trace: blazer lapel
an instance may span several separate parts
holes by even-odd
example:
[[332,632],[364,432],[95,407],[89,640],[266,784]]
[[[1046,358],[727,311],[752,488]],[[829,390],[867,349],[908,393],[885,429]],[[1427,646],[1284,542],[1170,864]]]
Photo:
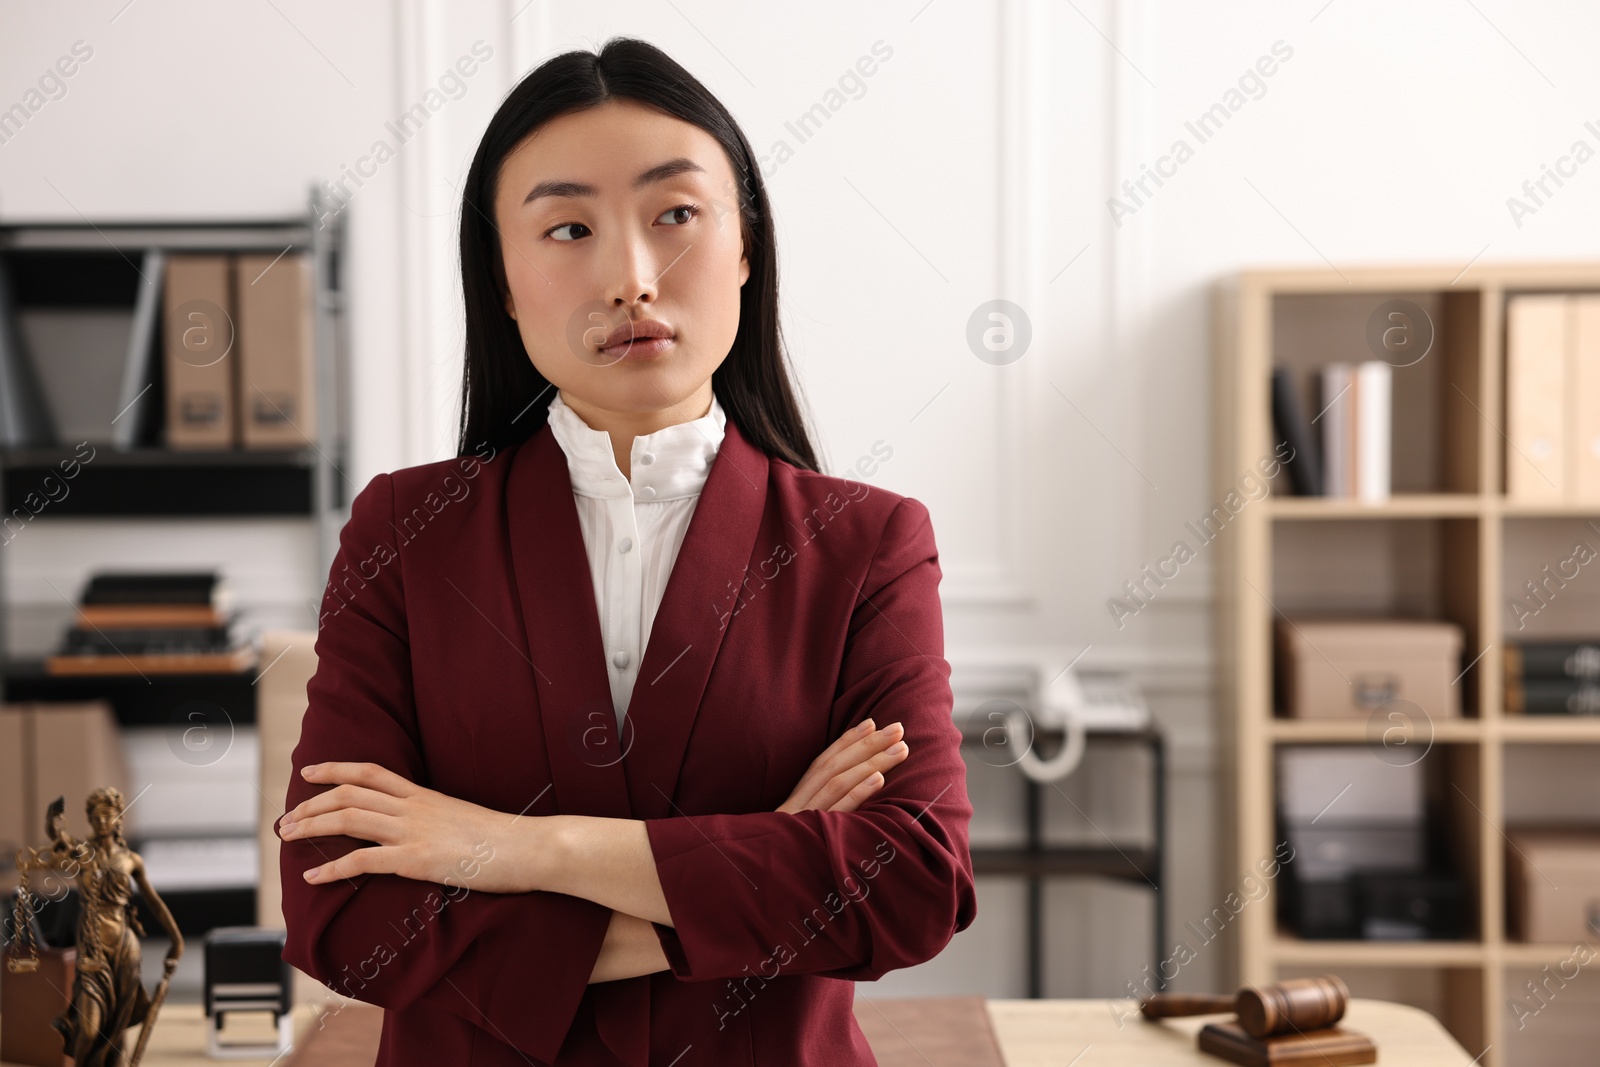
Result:
[[768,457],[741,434],[731,417],[726,421],[724,436],[696,506],[658,608],[624,722],[625,768],[635,819],[665,818],[679,813],[673,801],[683,758],[710,674],[753,554],[767,494]]
[[751,560],[767,494],[768,456],[744,437],[730,417],[654,619],[619,739],[591,575],[564,454],[547,425],[518,449],[506,488],[511,553],[559,812],[640,819],[672,816],[678,774],[706,685]]
[[546,425],[516,451],[506,487],[506,505],[512,561],[531,663],[558,812],[628,819],[630,811],[590,569],[563,451]]

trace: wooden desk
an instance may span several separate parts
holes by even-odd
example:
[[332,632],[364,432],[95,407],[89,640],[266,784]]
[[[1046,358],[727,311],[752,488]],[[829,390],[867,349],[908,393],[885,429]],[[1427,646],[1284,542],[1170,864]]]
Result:
[[[1133,1001],[1091,1000],[989,1000],[988,1009],[1008,1067],[1123,1067],[1203,1065],[1217,1067],[1227,1061],[1197,1051],[1195,1035],[1204,1023],[1222,1017],[1214,1016],[1147,1024],[1135,1016],[1118,1025],[1118,1015],[1133,1010]],[[1430,1014],[1409,1006],[1353,998],[1342,1025],[1367,1033],[1377,1043],[1381,1067],[1471,1067],[1472,1059]]]
[[[1132,1008],[1132,1002],[1107,1000],[990,1000],[987,1007],[1008,1067],[1119,1067],[1205,1065],[1216,1067],[1225,1061],[1197,1052],[1194,1035],[1206,1019],[1174,1020],[1156,1025],[1128,1017],[1119,1028],[1117,1017]],[[1357,999],[1351,1003],[1345,1022],[1371,1036],[1379,1046],[1381,1067],[1471,1067],[1472,1060],[1433,1017],[1417,1009],[1390,1003]],[[199,1004],[166,1004],[141,1067],[192,1067],[201,1063],[231,1067],[269,1067],[270,1059],[215,1061],[205,1055],[205,1020]],[[297,1037],[314,1024],[314,1008],[305,1004],[296,1013]],[[886,1059],[898,1052],[908,1062],[921,1061],[909,1043],[913,1036],[899,1038],[909,1044],[903,1049],[878,1049]]]
[[[162,1006],[155,1028],[140,1067],[171,1067],[207,1064],[213,1067],[269,1067],[272,1058],[215,1060],[205,1055],[207,1023],[200,1003],[167,1003]],[[231,1021],[226,1032],[230,1041],[259,1034],[261,1041],[273,1040],[269,1016],[252,1013],[238,1015],[239,1029]],[[305,1004],[295,1010],[295,1025],[297,1042],[316,1021],[315,1005]],[[136,1028],[130,1030],[127,1048],[130,1055],[139,1033]],[[10,1061],[0,1061],[0,1067],[11,1067]],[[65,1067],[70,1067],[71,1061],[63,1057]]]

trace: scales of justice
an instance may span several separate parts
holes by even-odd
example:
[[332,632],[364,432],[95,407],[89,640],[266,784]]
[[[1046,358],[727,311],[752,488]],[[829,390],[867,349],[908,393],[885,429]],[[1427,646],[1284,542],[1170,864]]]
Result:
[[[171,913],[149,883],[142,858],[128,846],[122,832],[124,801],[120,791],[110,786],[93,791],[85,802],[91,836],[80,841],[66,831],[64,798],[57,798],[48,808],[46,829],[51,844],[42,849],[26,848],[16,854],[21,880],[15,898],[13,925],[15,936],[6,965],[15,974],[37,971],[39,963],[30,872],[47,872],[76,885],[80,903],[76,935],[76,967],[68,1007],[52,1024],[62,1036],[64,1054],[72,1058],[75,1067],[138,1067],[185,943]],[[151,995],[141,982],[141,929],[132,891],[135,885],[171,940],[162,977]],[[132,1055],[124,1058],[124,1033],[134,1025],[142,1028]]]

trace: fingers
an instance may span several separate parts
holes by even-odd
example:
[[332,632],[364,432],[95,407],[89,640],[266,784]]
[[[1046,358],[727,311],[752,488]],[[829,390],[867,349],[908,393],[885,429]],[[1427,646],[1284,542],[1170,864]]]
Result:
[[[868,718],[842,735],[815,758],[788,798],[776,810],[789,813],[810,809],[828,810],[846,800],[851,790],[875,771],[886,771],[904,758],[908,750],[902,742],[903,724],[896,722],[881,730],[876,729],[874,720]],[[847,772],[850,777],[841,781],[834,781]]]
[[855,810],[855,806],[843,807],[843,803],[856,794],[863,784],[876,778],[876,784],[859,797],[858,801],[863,800],[883,784],[887,772],[909,755],[909,744],[901,740],[862,762],[841,771],[820,788],[807,806],[823,810]]
[[872,735],[876,727],[873,719],[869,717],[861,723],[845,732],[831,744],[813,761],[813,765],[824,763],[843,752],[852,745]]
[[837,768],[830,770],[834,762],[853,744],[872,735],[875,728],[874,720],[869,717],[840,736],[812,761],[800,781],[779,811],[796,811],[804,809],[819,788]]
[[365,847],[355,849],[345,855],[304,872],[303,876],[307,882],[316,884],[348,878],[362,873],[394,873],[397,849],[385,847]]
[[[812,764],[796,789],[794,798],[800,801],[802,806],[816,806],[810,802],[826,782],[847,769],[865,762],[878,753],[897,742],[903,734],[903,724],[894,723],[880,730],[870,730],[863,733],[860,727],[848,732],[822,753]],[[870,725],[873,721],[869,719],[862,725]]]
[[321,784],[351,783],[398,797],[410,796],[421,788],[404,777],[378,764],[367,762],[328,762],[303,767],[301,773],[306,780]]
[[834,811],[854,811],[877,791],[885,783],[885,778],[882,772],[874,771],[870,776],[858,784],[847,794],[845,798],[828,809]]
[[358,808],[342,808],[331,812],[312,816],[293,822],[284,821],[280,826],[279,835],[282,840],[295,840],[332,835],[344,835],[381,844],[397,843],[396,831],[400,828],[401,820],[392,816]]
[[402,809],[402,800],[390,794],[351,784],[342,784],[308,799],[288,811],[281,822],[286,824],[298,822],[314,815],[319,815],[343,808],[361,808],[389,815],[398,814]]
[[866,736],[844,747],[842,751],[829,760],[831,773],[836,774],[845,769],[859,764],[868,760],[901,740],[904,733],[903,723],[896,722],[879,730],[872,731]]

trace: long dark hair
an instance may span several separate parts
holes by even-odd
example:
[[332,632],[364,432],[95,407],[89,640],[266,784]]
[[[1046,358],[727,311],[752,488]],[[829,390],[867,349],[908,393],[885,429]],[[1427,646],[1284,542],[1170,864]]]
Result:
[[466,321],[458,457],[479,451],[486,442],[497,450],[524,442],[546,424],[554,388],[533,364],[505,304],[498,236],[493,220],[495,194],[502,160],[532,132],[554,118],[621,98],[647,105],[707,131],[722,145],[738,182],[740,220],[751,274],[741,289],[739,326],[727,357],[713,374],[712,387],[719,401],[746,438],[769,455],[810,471],[820,469],[790,382],[778,319],[776,247],[769,203],[753,151],[729,112],[699,81],[657,47],[635,38],[613,37],[598,52],[572,51],[553,57],[532,71],[510,91],[485,129],[464,185],[460,224],[460,254]]

